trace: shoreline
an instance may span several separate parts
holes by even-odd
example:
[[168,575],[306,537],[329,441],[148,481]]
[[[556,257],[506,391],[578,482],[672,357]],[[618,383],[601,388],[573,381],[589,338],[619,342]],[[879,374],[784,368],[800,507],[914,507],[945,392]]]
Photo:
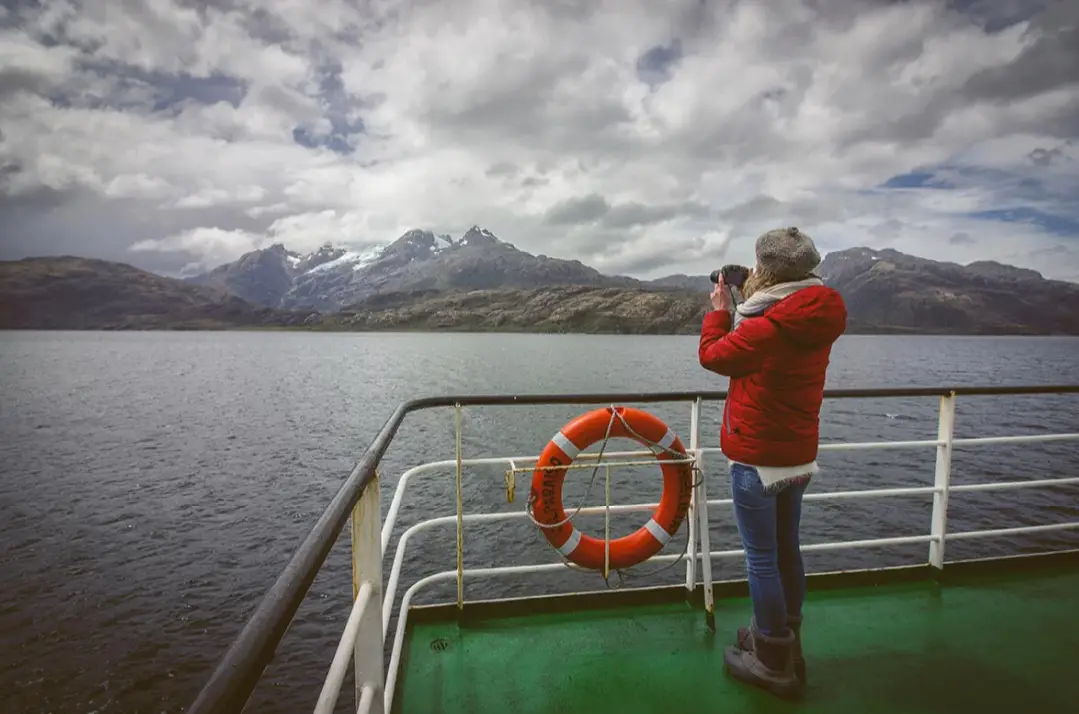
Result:
[[[77,332],[96,333],[119,332],[164,332],[171,333],[194,332],[285,332],[308,333],[407,334],[473,334],[610,336],[691,337],[700,336],[697,329],[676,332],[626,331],[531,330],[523,329],[486,329],[471,327],[390,327],[368,328],[340,327],[319,325],[305,326],[202,326],[150,327],[0,327],[0,332]],[[856,328],[847,330],[843,336],[942,337],[1002,337],[1047,338],[1079,337],[1079,334],[1012,331],[958,332],[944,331],[918,331],[901,328]]]

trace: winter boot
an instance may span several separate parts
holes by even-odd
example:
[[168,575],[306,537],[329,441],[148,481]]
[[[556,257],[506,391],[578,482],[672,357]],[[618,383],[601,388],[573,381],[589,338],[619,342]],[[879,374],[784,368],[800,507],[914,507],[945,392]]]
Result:
[[758,631],[751,631],[753,648],[748,650],[737,647],[727,647],[724,654],[724,660],[727,670],[737,679],[759,687],[783,699],[799,699],[803,692],[803,685],[794,674],[792,655],[795,639],[793,631],[789,630],[784,637],[772,637],[764,635]]
[[[805,661],[802,649],[801,631],[802,617],[789,618],[787,622],[788,626],[794,633],[795,643],[792,649],[792,660],[795,673],[800,682],[804,685],[806,681]],[[753,650],[753,630],[754,624],[751,619],[751,627],[742,627],[737,630],[736,639],[737,645],[740,649],[748,651]]]

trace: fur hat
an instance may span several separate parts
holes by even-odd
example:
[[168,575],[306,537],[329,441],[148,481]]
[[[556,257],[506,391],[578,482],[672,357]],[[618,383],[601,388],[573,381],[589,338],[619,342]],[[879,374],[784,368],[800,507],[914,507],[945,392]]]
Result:
[[780,279],[787,281],[799,280],[807,277],[821,262],[820,256],[811,238],[795,227],[771,230],[763,234],[757,239],[755,248],[757,263],[760,268]]

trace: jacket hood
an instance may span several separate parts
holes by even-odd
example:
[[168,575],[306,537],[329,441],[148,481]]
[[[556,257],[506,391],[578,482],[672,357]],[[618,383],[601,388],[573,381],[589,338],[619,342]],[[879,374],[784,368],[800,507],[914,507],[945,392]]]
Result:
[[814,286],[801,289],[776,303],[765,313],[766,317],[777,325],[783,335],[794,342],[809,347],[821,347],[835,342],[846,330],[847,312],[844,301],[837,291],[826,286]]

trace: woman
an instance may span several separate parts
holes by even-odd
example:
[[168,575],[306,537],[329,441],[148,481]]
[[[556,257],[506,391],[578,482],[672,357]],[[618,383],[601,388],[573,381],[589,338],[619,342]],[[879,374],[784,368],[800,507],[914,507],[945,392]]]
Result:
[[758,238],[755,249],[757,265],[743,287],[745,301],[736,307],[722,279],[710,297],[715,310],[704,316],[699,347],[699,362],[704,368],[731,378],[721,431],[721,448],[730,461],[731,486],[738,528],[744,547],[754,617],[749,627],[739,629],[736,646],[726,648],[724,665],[733,676],[784,697],[799,697],[806,681],[801,650],[802,606],[805,594],[805,573],[800,551],[799,532],[802,497],[817,467],[819,413],[832,345],[845,330],[847,314],[842,297],[812,273],[821,260],[811,238],[795,228],[771,230]]

